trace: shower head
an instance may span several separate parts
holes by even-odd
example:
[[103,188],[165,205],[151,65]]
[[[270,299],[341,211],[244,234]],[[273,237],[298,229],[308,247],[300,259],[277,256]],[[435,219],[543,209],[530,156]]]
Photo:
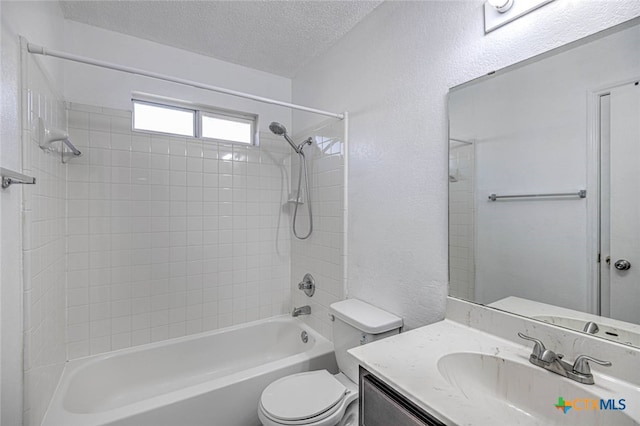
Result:
[[293,149],[296,153],[300,153],[301,149],[300,147],[297,147],[288,135],[285,126],[280,123],[276,122],[272,122],[269,126],[271,132],[277,135],[283,136]]
[[286,135],[287,132],[285,126],[280,123],[276,122],[272,122],[269,126],[270,131],[275,134],[278,135]]

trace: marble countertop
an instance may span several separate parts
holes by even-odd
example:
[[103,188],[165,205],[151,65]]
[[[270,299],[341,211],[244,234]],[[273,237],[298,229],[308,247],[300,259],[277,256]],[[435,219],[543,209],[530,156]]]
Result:
[[[587,418],[580,416],[584,413],[576,413],[572,416],[565,416],[553,406],[558,397],[553,390],[543,395],[531,395],[531,398],[539,398],[545,411],[548,398],[549,411],[545,418],[535,417],[509,404],[478,393],[468,396],[457,386],[446,379],[439,369],[439,361],[448,354],[463,352],[493,356],[534,368],[529,362],[531,344],[519,345],[513,342],[450,320],[446,320],[352,349],[348,352],[356,358],[363,367],[386,382],[414,403],[446,424],[467,425],[493,425],[497,424],[524,425],[579,424]],[[637,404],[633,412],[625,412],[639,417],[640,389],[614,378],[600,374],[594,370],[595,385],[580,385],[560,376],[556,379],[571,382],[562,384],[565,389],[579,389],[602,398],[624,398]],[[524,379],[515,384],[517,393],[529,395]],[[640,422],[640,418],[635,418],[630,424]],[[553,374],[541,369],[541,374]],[[568,398],[577,396],[563,395]],[[572,387],[574,383],[578,388]]]

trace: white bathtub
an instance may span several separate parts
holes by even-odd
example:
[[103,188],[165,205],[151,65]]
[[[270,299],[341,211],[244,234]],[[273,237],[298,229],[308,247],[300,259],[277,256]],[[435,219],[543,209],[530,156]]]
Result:
[[[335,373],[337,369],[332,343],[298,320],[285,315],[210,332],[131,348],[72,361],[67,364],[41,426],[254,426],[260,424],[257,415],[258,402],[263,389],[275,379],[298,372],[325,368]],[[303,344],[301,336],[303,330],[308,333],[308,342]]]

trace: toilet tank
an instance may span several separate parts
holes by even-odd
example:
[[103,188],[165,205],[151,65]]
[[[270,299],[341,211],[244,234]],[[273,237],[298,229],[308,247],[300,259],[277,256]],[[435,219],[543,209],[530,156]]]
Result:
[[346,375],[353,383],[358,383],[358,361],[346,352],[352,348],[399,333],[403,323],[402,318],[371,305],[357,299],[347,299],[330,305],[330,312],[333,316],[333,339],[337,363],[340,371]]

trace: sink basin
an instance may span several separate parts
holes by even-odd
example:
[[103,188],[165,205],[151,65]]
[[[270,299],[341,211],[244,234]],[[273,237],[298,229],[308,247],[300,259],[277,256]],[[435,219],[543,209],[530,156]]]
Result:
[[[624,344],[635,346],[640,346],[640,334],[635,332],[618,327],[610,326],[605,322],[609,319],[603,318],[595,321],[599,328],[599,331],[594,335]],[[583,331],[585,325],[587,321],[583,319],[578,319],[564,316],[554,315],[534,315],[533,318],[542,321],[579,331]]]
[[[615,394],[599,385],[596,377],[596,385],[592,386],[579,384],[530,364],[527,359],[517,361],[486,354],[467,352],[461,352],[444,355],[438,360],[437,367],[441,376],[467,399],[480,409],[505,415],[513,425],[519,424],[606,425],[631,425],[638,424],[623,411],[591,409],[593,403],[600,408],[600,399],[616,399],[616,407],[620,406],[617,400],[626,397]],[[566,411],[557,407],[560,397],[574,406]]]

